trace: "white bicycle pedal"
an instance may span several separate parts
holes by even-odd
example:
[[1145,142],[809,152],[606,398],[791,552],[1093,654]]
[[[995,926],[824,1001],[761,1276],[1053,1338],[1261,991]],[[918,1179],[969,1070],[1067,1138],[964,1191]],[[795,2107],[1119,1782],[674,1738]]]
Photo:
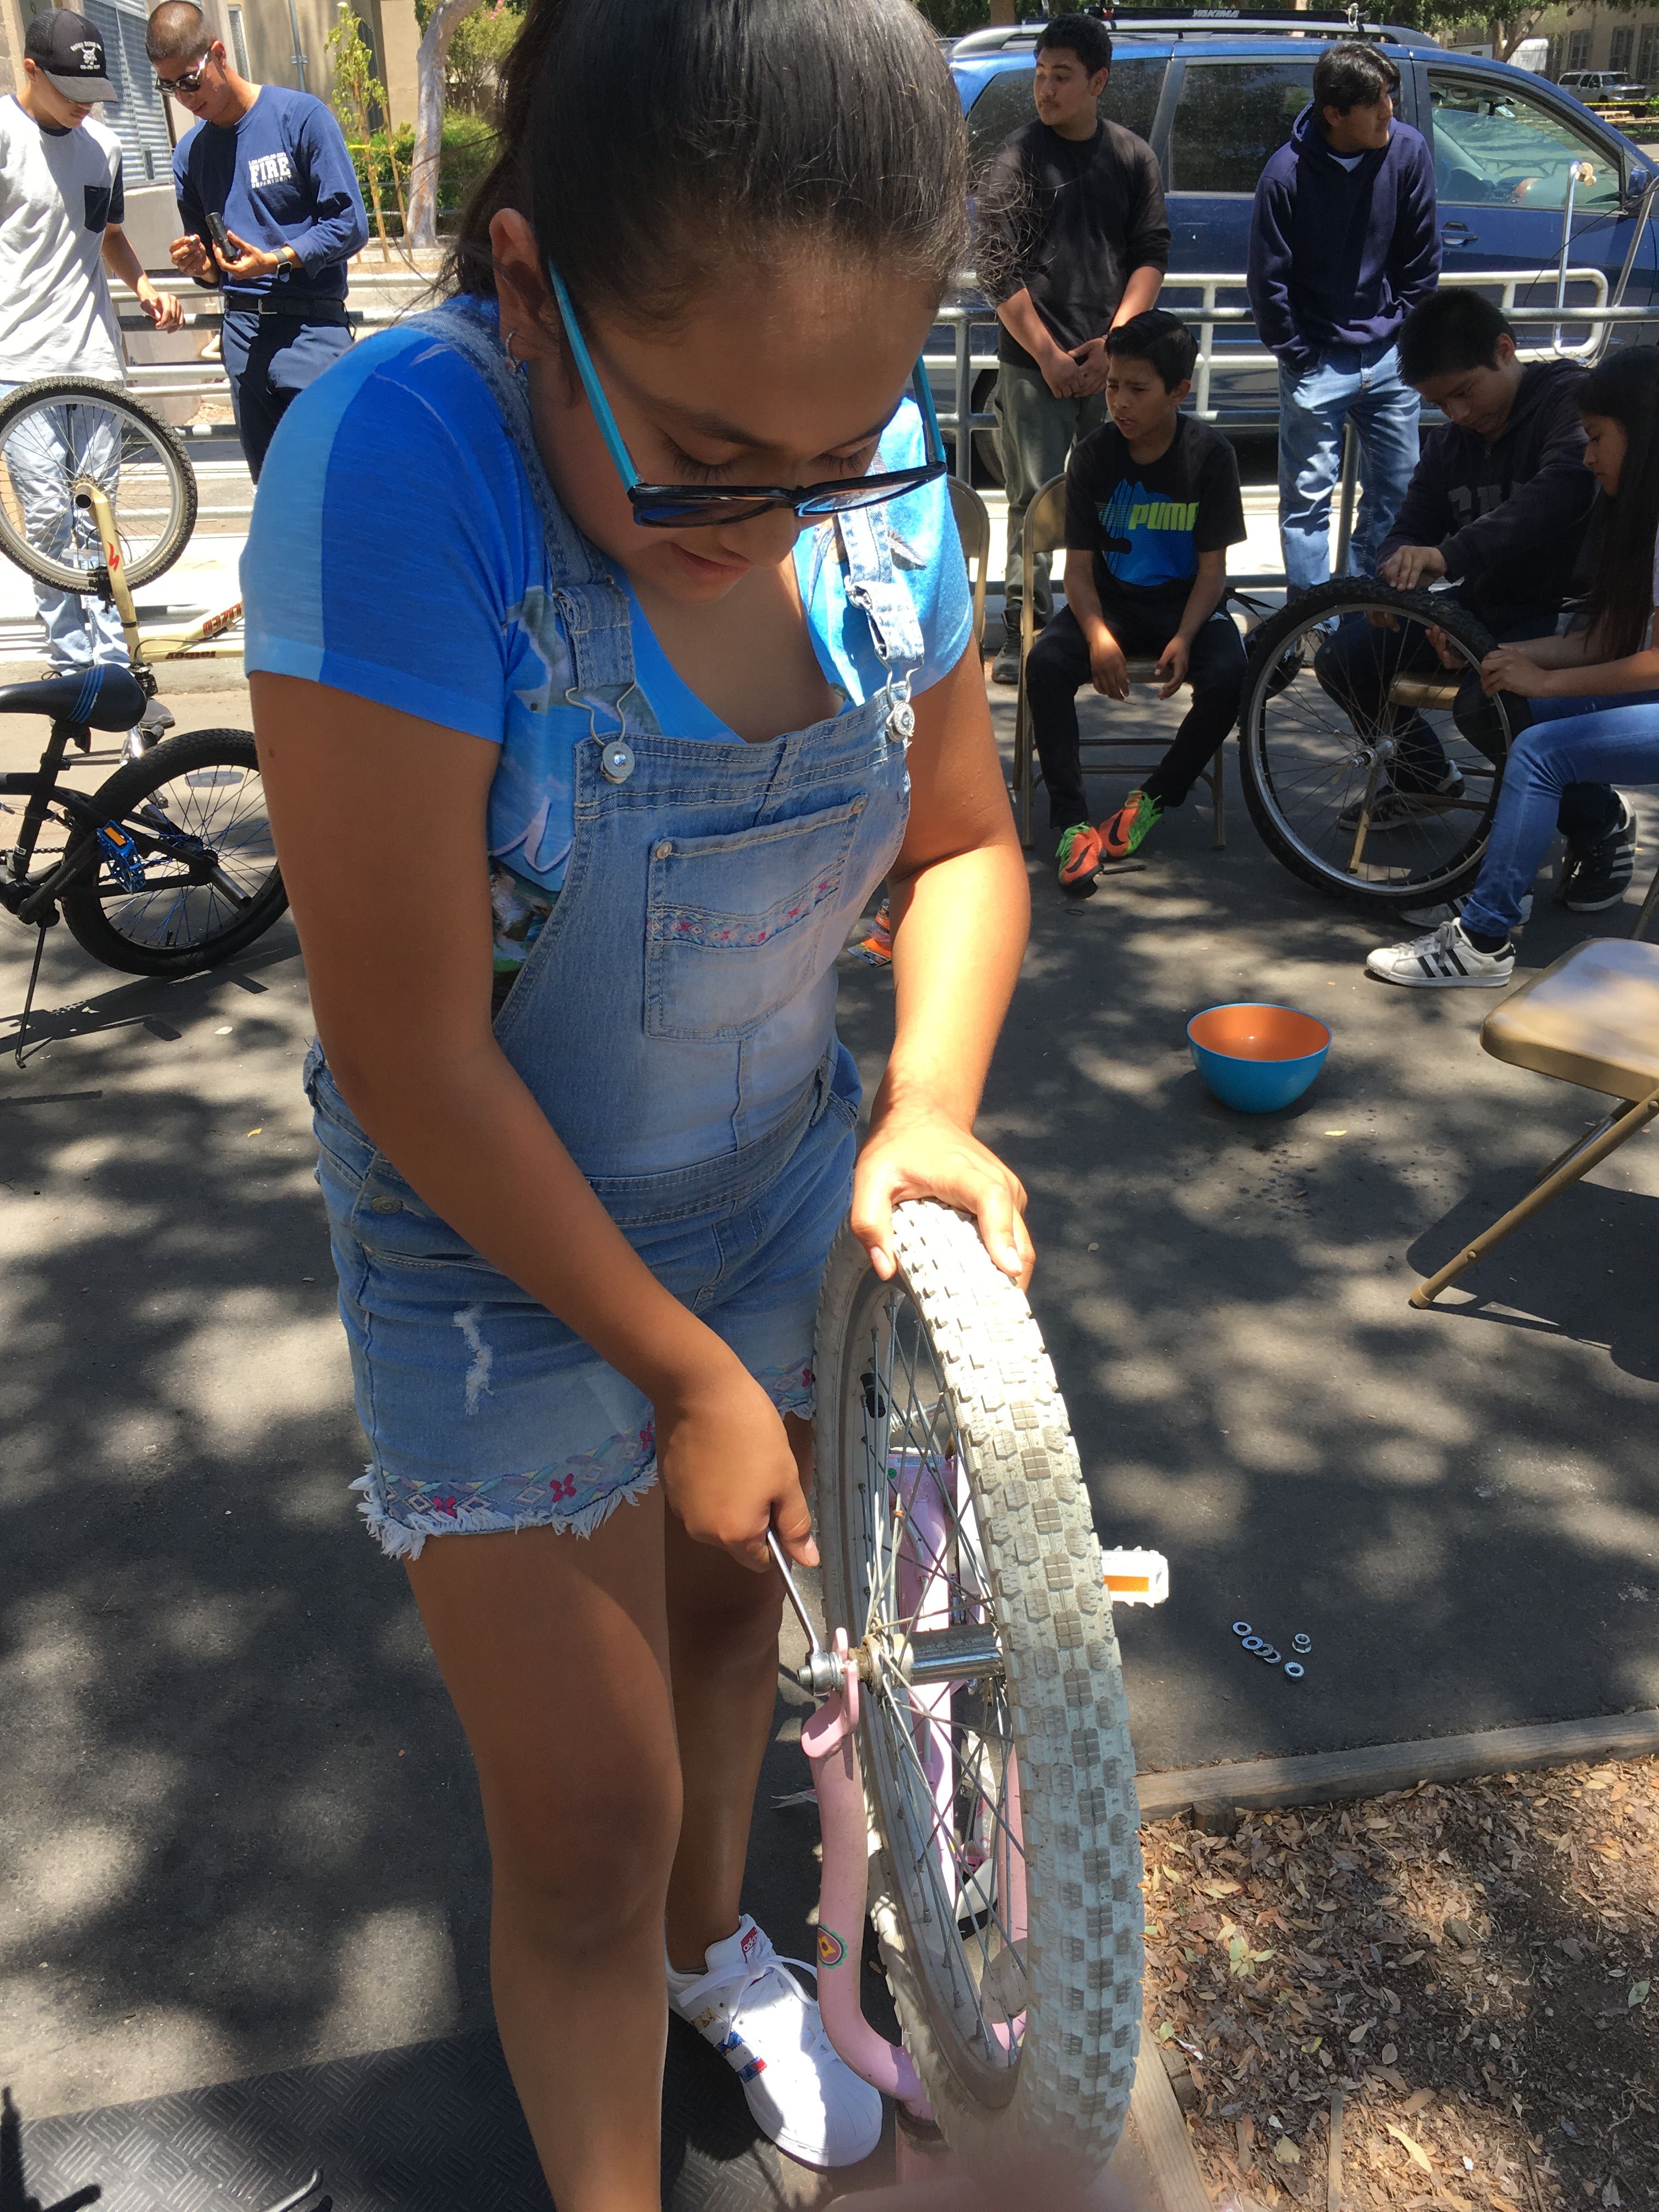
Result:
[[1155,1605],[1164,1602],[1169,1595],[1169,1563],[1164,1555],[1153,1550],[1132,1547],[1102,1548],[1103,1579],[1115,1605],[1132,1604]]

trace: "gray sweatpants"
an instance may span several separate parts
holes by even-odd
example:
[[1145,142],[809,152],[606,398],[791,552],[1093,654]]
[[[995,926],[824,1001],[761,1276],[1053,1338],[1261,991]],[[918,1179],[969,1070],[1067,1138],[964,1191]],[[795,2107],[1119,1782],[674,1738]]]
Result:
[[[1073,443],[1100,426],[1107,417],[1103,394],[1081,398],[1056,398],[1037,370],[1002,362],[999,366],[994,403],[1007,500],[1007,551],[1005,603],[1008,639],[1018,642],[1023,594],[1023,547],[1024,515],[1031,499],[1051,478],[1063,473]],[[1034,570],[1034,612],[1039,623],[1046,623],[1052,611],[1049,555],[1037,557]]]

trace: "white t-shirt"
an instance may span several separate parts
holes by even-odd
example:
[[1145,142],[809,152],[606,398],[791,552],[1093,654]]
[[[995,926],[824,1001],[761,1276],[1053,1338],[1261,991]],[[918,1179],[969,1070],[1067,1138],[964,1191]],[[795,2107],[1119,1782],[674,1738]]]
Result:
[[101,255],[105,228],[125,216],[120,145],[113,131],[90,118],[69,131],[42,129],[11,95],[0,100],[0,382],[20,383],[46,375],[75,374],[120,382],[125,376],[121,346]]

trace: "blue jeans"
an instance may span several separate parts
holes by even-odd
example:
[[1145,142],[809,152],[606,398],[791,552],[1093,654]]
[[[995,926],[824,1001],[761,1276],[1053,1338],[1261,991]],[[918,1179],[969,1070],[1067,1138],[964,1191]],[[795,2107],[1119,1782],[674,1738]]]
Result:
[[1401,503],[1419,458],[1419,397],[1401,378],[1395,346],[1389,341],[1364,349],[1338,347],[1322,354],[1312,367],[1295,374],[1280,367],[1279,473],[1280,539],[1288,592],[1293,596],[1328,580],[1331,574],[1331,499],[1340,479],[1344,424],[1352,417],[1359,437],[1364,493],[1349,551],[1348,573],[1370,575]]
[[[114,419],[82,405],[72,415],[67,408],[38,411],[6,441],[4,461],[21,505],[29,540],[48,556],[62,559],[76,542],[90,558],[96,535],[65,495],[70,480],[76,472],[88,472],[113,495],[119,486],[119,441]],[[95,594],[80,595],[35,582],[33,593],[47,640],[47,657],[53,674],[72,673],[98,663],[125,666],[129,658],[119,616]],[[15,382],[0,381],[0,399],[20,388]]]
[[1659,783],[1659,694],[1648,694],[1618,703],[1593,700],[1553,700],[1533,702],[1535,719],[1510,750],[1485,861],[1462,916],[1466,930],[1506,937],[1519,921],[1522,899],[1538,873],[1555,830],[1563,792],[1569,784]]

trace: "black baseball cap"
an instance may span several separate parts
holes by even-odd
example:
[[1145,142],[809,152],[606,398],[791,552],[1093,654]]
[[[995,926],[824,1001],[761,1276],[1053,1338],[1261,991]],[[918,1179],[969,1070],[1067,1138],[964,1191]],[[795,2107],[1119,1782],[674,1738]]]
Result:
[[56,90],[71,101],[88,104],[120,99],[118,90],[107,76],[104,42],[94,24],[86,16],[70,9],[56,8],[33,16],[27,28],[24,52],[35,63]]

